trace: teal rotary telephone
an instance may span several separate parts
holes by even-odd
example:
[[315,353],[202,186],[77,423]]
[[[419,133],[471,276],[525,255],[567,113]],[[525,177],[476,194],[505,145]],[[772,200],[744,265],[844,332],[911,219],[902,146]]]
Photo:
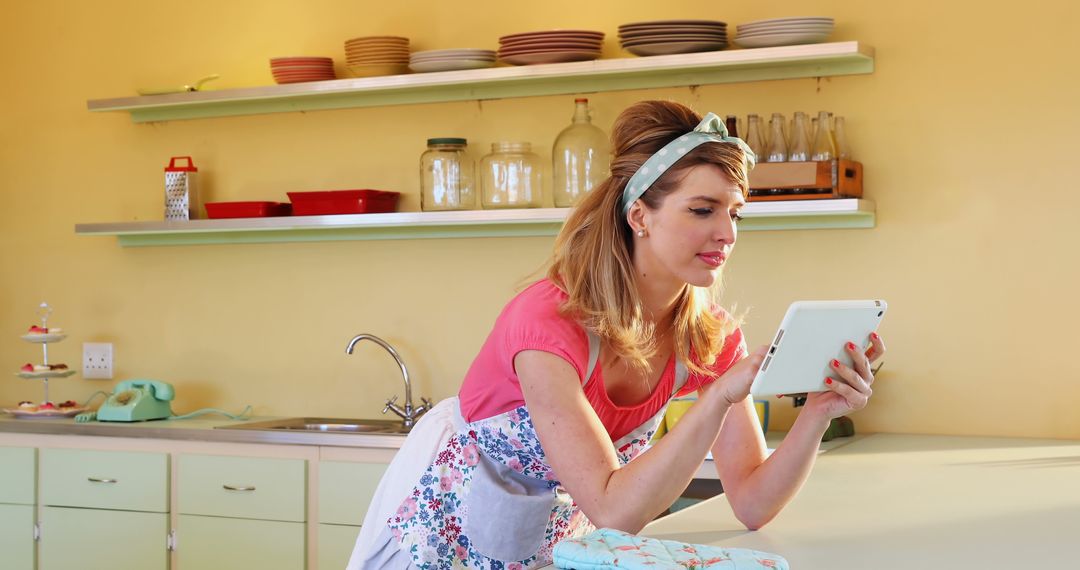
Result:
[[173,386],[167,382],[147,380],[126,380],[117,384],[113,392],[97,411],[96,420],[101,421],[130,422],[169,418],[173,414],[169,402],[175,398],[175,392]]

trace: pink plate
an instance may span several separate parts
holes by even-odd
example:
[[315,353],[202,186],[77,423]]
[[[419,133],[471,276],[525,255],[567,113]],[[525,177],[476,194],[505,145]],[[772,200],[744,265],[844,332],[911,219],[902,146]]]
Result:
[[500,43],[529,38],[592,38],[602,40],[605,35],[603,32],[586,30],[551,30],[549,31],[526,32],[507,35],[499,38]]
[[271,58],[270,61],[271,65],[280,64],[287,64],[298,63],[302,64],[321,63],[332,63],[332,58],[328,57],[280,57],[276,58]]
[[641,56],[667,55],[683,53],[691,53],[722,50],[729,45],[725,42],[662,42],[664,43],[645,44],[641,44],[633,46],[627,46],[625,49],[631,53]]
[[514,65],[529,65],[555,63],[594,60],[599,58],[599,52],[589,51],[571,51],[550,51],[546,52],[518,54],[505,57],[500,56],[500,61]]
[[682,42],[727,42],[726,37],[720,36],[664,36],[662,37],[635,39],[621,42],[621,46],[624,47],[647,44],[671,43]]
[[630,23],[618,26],[620,30],[631,28],[659,26],[701,26],[722,27],[727,25],[726,22],[709,20],[660,20],[656,21],[647,21]]
[[499,59],[503,59],[517,55],[550,53],[565,52],[574,52],[591,53],[598,57],[602,52],[598,49],[564,48],[547,48],[534,50],[526,49],[499,51],[498,55]]

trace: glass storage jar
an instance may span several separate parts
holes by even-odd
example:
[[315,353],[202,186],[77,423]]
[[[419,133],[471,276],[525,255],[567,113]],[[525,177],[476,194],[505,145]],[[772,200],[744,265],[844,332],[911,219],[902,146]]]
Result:
[[492,144],[492,152],[480,159],[482,206],[486,209],[511,208],[534,208],[542,206],[541,167],[539,157],[531,152],[531,144],[527,142],[497,142]]
[[423,211],[464,210],[477,208],[474,189],[474,170],[473,163],[466,153],[467,140],[463,138],[433,138],[427,140],[428,149],[422,154],[420,163],[421,183],[421,207]]

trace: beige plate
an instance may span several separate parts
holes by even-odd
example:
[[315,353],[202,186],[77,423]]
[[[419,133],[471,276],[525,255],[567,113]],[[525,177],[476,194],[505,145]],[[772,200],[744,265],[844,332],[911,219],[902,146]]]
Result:
[[470,57],[477,58],[490,56],[495,57],[495,50],[463,48],[460,49],[446,49],[417,51],[412,53],[412,57]]
[[428,72],[451,71],[489,68],[494,66],[495,62],[491,60],[477,60],[455,59],[437,60],[434,59],[409,63],[409,68],[415,72]]
[[732,41],[738,45],[745,48],[772,47],[791,45],[797,45],[819,43],[826,41],[829,34],[818,34],[801,33],[797,34],[774,34],[756,37],[737,37]]
[[408,72],[408,65],[404,64],[380,64],[378,65],[350,65],[346,67],[354,77],[367,77],[404,74]]
[[792,29],[770,30],[766,30],[747,32],[739,32],[735,35],[739,37],[751,37],[781,34],[802,34],[806,33],[811,34],[832,34],[833,28],[790,28]]

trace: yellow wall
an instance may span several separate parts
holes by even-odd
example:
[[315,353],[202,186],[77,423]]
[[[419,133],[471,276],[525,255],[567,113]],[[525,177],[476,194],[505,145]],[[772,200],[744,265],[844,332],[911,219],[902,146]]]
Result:
[[[792,15],[833,15],[838,23],[835,40],[860,40],[878,49],[873,75],[591,95],[597,123],[608,129],[620,109],[641,98],[670,98],[722,114],[831,110],[847,117],[854,152],[865,165],[868,197],[878,202],[877,229],[744,233],[727,272],[728,302],[753,309],[746,330],[751,342],[765,342],[790,300],[810,298],[883,297],[892,305],[882,331],[891,348],[871,406],[856,417],[862,431],[1080,437],[1080,363],[1071,355],[1076,339],[1076,183],[1077,9],[1067,0],[1028,3],[1025,10],[993,11],[981,3],[793,1],[746,3],[683,1],[652,3],[553,1],[528,4],[501,2],[190,1],[179,5],[115,0],[86,3],[47,1],[10,3],[0,41],[6,75],[0,110],[0,338],[0,371],[37,359],[36,347],[17,340],[42,299],[56,306],[55,323],[72,333],[53,358],[78,364],[82,341],[115,342],[117,376],[167,379],[178,387],[177,411],[254,404],[257,413],[375,417],[385,398],[402,390],[393,361],[371,344],[346,357],[344,345],[356,332],[379,334],[399,347],[416,381],[416,393],[440,398],[452,395],[495,315],[522,279],[545,263],[552,238],[426,240],[120,249],[113,238],[75,237],[74,223],[160,219],[163,167],[170,155],[193,155],[211,200],[279,199],[292,190],[374,187],[405,191],[404,210],[418,210],[417,160],[428,136],[467,136],[477,157],[496,139],[530,139],[544,154],[573,111],[570,96],[135,124],[124,113],[88,114],[85,100],[133,95],[135,87],[177,85],[216,71],[219,88],[270,84],[267,57],[305,54],[342,56],[341,41],[354,36],[391,33],[411,36],[414,49],[494,46],[500,34],[559,26],[607,31],[606,56],[620,57],[614,38],[618,24],[645,19],[689,17],[742,21]],[[112,383],[74,378],[54,382],[54,399],[81,398]],[[40,398],[40,385],[8,376],[0,381],[0,402]],[[781,404],[773,414],[781,428],[795,413]]]

